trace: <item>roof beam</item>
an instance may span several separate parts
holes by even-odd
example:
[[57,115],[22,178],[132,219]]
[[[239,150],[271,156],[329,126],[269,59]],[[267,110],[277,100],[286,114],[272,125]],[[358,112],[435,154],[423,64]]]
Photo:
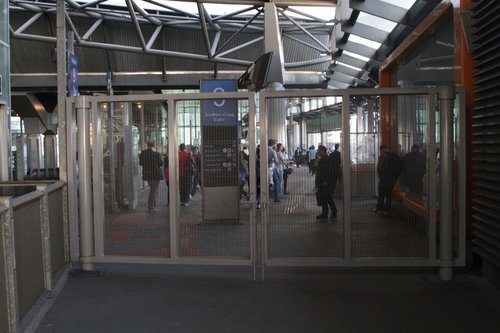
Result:
[[334,64],[330,66],[329,65],[329,70],[334,71],[332,72],[337,72],[356,78],[360,77],[361,71],[358,69],[349,67],[339,63],[338,64]]
[[273,55],[269,66],[268,81],[282,83],[284,82],[284,56],[279,23],[276,6],[274,3],[265,3],[264,8],[264,52],[268,52],[272,51]]
[[353,57],[344,53],[342,53],[342,55],[338,57],[334,57],[334,60],[336,60],[345,64],[358,68],[363,68],[366,66],[367,62],[363,60]]
[[[339,0],[337,6],[335,14],[335,18],[336,22],[347,22],[349,19],[353,11],[349,6],[349,0]],[[347,38],[347,33],[342,30],[341,25],[336,24],[333,28],[331,35],[331,49],[332,53],[336,53],[340,48],[338,44]]]
[[16,33],[21,33],[29,27],[43,15],[43,12],[38,12],[27,21],[20,27],[16,30]]
[[376,50],[372,48],[356,42],[349,41],[346,43],[337,43],[337,48],[342,49],[352,53],[358,54],[365,57],[369,58],[373,58],[372,57],[376,51]]
[[221,52],[217,55],[220,57],[224,56],[231,53],[248,46],[256,43],[263,40],[264,38],[264,36],[260,36],[243,44],[240,44],[224,52]]
[[[149,87],[159,88],[184,86],[199,87],[199,81],[212,76],[213,72],[206,71],[200,72],[181,72],[183,73],[155,71],[157,72],[113,72],[113,86],[117,89],[127,89],[132,87],[136,88],[141,87]],[[31,89],[56,89],[57,85],[57,77],[55,73],[31,73],[21,74],[12,74],[12,85],[13,89],[20,91]],[[325,77],[321,74],[309,72],[286,72],[284,79],[284,84],[288,86],[318,87],[325,84]],[[106,72],[92,73],[85,73],[79,73],[79,84],[82,89],[92,89],[92,87],[106,87],[107,81]],[[243,71],[218,71],[218,78],[223,79],[237,79],[242,75]],[[165,76],[169,78],[165,82]]]
[[214,57],[215,56],[221,52],[230,42],[234,40],[235,36],[236,37],[247,27],[262,13],[262,10],[260,8],[257,13],[237,31],[217,50],[218,51],[214,53]]
[[298,28],[308,36],[321,47],[325,51],[328,53],[332,53],[331,52],[330,48],[325,45],[320,41],[313,35],[308,31],[292,18],[287,15],[284,11],[281,11],[281,15],[282,15],[288,19],[291,22]]
[[129,10],[130,16],[137,33],[139,39],[143,50],[147,50],[147,46],[138,21],[136,16],[132,2],[132,0],[125,0],[126,3]]
[[331,80],[328,82],[328,86],[329,88],[340,89],[346,89],[350,87],[350,84],[345,83],[333,80]]
[[[203,0],[204,3],[215,3],[219,4],[224,3],[229,4],[250,5],[248,4],[255,5],[262,5],[263,2],[271,2],[275,4],[289,6],[298,6],[302,5],[315,6],[334,6],[339,0],[262,0],[258,1],[246,0]],[[181,0],[183,1],[192,2],[196,2],[199,0]]]
[[355,77],[354,77],[340,73],[341,72],[335,72],[332,74],[326,76],[332,80],[348,84],[350,85],[353,84]]
[[342,23],[341,27],[344,32],[362,37],[382,44],[385,42],[389,33],[383,30],[357,22],[353,25]]
[[380,0],[371,0],[367,1],[361,0],[350,0],[350,7],[355,10],[359,10],[359,11],[379,17],[391,21],[396,22],[400,22],[405,17],[406,13],[406,9],[388,3]]
[[212,50],[209,37],[207,28],[206,21],[205,9],[202,3],[198,2],[197,3],[198,10],[199,12],[200,22],[204,39],[208,57],[210,60],[213,56],[213,55],[211,51]]
[[103,22],[105,20],[101,19],[100,19],[95,22],[94,23],[81,38],[85,40],[88,40],[89,38]]

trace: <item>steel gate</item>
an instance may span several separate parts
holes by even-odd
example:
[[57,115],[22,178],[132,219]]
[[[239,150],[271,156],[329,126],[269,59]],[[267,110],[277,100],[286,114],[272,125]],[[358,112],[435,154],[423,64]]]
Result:
[[[439,266],[447,268],[464,264],[465,242],[463,196],[453,197],[444,180],[449,180],[454,158],[457,169],[455,175],[456,193],[464,193],[464,156],[463,95],[445,94],[438,88],[400,89],[297,90],[259,93],[259,113],[256,112],[255,94],[250,92],[77,97],[68,99],[68,115],[78,114],[78,128],[89,130],[78,131],[76,140],[69,135],[67,145],[74,149],[74,141],[78,141],[79,203],[70,203],[70,216],[75,216],[79,210],[79,222],[72,222],[72,239],[81,239],[80,248],[72,246],[72,257],[80,256],[83,263],[151,263],[247,265],[257,267],[276,266]],[[340,147],[342,172],[333,195],[337,210],[337,221],[316,219],[320,209],[316,204],[315,175],[305,166],[291,165],[292,173],[288,175],[288,194],[281,194],[276,203],[270,194],[277,186],[270,183],[267,145],[269,138],[269,112],[278,112],[270,106],[274,100],[334,97],[342,97],[333,109],[319,107],[316,111],[322,142],[326,139],[325,128],[341,131]],[[425,171],[419,193],[413,193],[403,181],[394,187],[391,213],[378,214],[372,211],[376,206],[379,182],[376,173],[379,140],[378,133],[380,98],[387,98],[390,103],[407,106],[406,114],[417,115],[407,128],[399,128],[397,132],[406,132],[401,146],[401,154],[415,144],[424,149]],[[205,101],[221,102],[225,100],[238,100],[238,109],[248,108],[248,180],[249,196],[239,197],[241,191],[234,192],[235,183],[209,172],[214,165],[223,161],[226,174],[234,174],[231,168],[241,149],[226,140],[224,131],[231,129],[209,131],[201,122],[200,105]],[[197,147],[202,157],[201,186],[190,186],[191,200],[179,191],[184,185],[184,168],[179,168],[179,147],[183,142]],[[149,141],[153,141],[162,161],[168,167],[159,182],[156,206],[148,202],[148,195],[155,182],[142,177],[140,155]],[[223,150],[229,160],[218,161],[211,159],[218,149]],[[439,202],[439,188],[444,188],[446,203]],[[260,128],[260,157],[257,153],[257,128]],[[436,136],[442,152],[436,154]],[[446,124],[447,131],[440,130],[439,124]],[[213,135],[203,137],[202,131]],[[317,126],[312,122],[302,126]],[[449,112],[438,112],[446,107]],[[296,147],[287,147],[290,152]]]

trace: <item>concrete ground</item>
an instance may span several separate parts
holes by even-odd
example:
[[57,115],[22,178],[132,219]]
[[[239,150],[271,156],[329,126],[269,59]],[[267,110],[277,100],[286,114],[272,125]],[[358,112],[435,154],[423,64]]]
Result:
[[437,270],[391,269],[315,269],[267,268],[264,281],[259,273],[254,281],[250,267],[213,267],[141,266],[109,265],[99,268],[99,273],[73,273],[38,327],[37,333],[84,333],[192,332],[213,333],[232,332],[429,332],[500,332],[500,291],[472,272],[456,272],[453,282],[443,282],[438,279]]

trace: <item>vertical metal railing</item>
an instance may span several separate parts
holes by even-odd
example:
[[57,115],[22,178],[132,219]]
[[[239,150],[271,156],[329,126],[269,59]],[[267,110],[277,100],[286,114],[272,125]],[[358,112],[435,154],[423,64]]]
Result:
[[[65,213],[66,209],[55,209],[51,212],[50,196],[57,193],[61,196],[65,193],[66,185],[60,182],[17,182],[1,183],[0,187],[16,195],[0,197],[0,289],[5,292],[0,292],[0,326],[1,332],[16,333],[28,327],[36,326],[33,322],[41,318],[30,315],[36,304],[41,304],[40,300],[50,297],[57,283],[65,281],[69,256],[68,252],[66,228],[62,225],[68,220],[61,215]],[[51,258],[63,258],[62,265]],[[56,235],[58,231],[64,235],[60,237],[50,237]],[[63,251],[66,253],[54,253],[54,251]],[[54,242],[61,242],[56,247]],[[59,274],[60,270],[64,270],[63,274]],[[51,227],[58,230],[51,231]]]
[[342,222],[344,227],[344,250],[343,257],[347,264],[352,261],[352,234],[351,213],[351,187],[352,189],[351,180],[351,168],[350,143],[351,136],[350,133],[350,96],[347,92],[342,95],[342,136],[344,148],[342,150],[342,168],[343,172],[342,176],[343,182],[343,218]]
[[[267,126],[266,109],[268,99],[324,96],[327,95],[343,97],[342,135],[344,148],[343,156],[344,208],[344,256],[340,261],[335,258],[269,258],[269,237],[268,233],[269,221],[267,209],[263,212],[261,220],[263,228],[262,235],[263,267],[270,265],[324,265],[357,266],[405,266],[440,267],[442,280],[447,280],[451,278],[452,267],[464,264],[461,254],[464,250],[464,225],[463,210],[453,211],[453,181],[463,184],[463,171],[459,173],[458,179],[453,179],[453,154],[453,117],[453,103],[455,96],[453,87],[404,89],[397,88],[379,89],[352,89],[320,92],[307,90],[276,92],[260,92],[261,136],[261,144],[267,144],[266,130]],[[351,190],[351,180],[349,148],[349,125],[350,99],[354,96],[383,96],[386,95],[392,96],[407,95],[419,95],[427,97],[429,110],[427,115],[429,151],[430,155],[427,159],[429,196],[426,203],[427,214],[425,219],[427,240],[426,243],[427,249],[425,257],[363,258],[352,259],[352,233],[350,212],[352,208],[350,200]],[[440,231],[439,248],[437,243],[436,204],[436,177],[434,168],[436,157],[434,153],[436,145],[436,122],[435,117],[438,99],[442,118],[441,148],[448,157],[443,156],[441,163],[441,176],[439,185],[442,203],[439,208],[441,221],[439,225]],[[267,180],[267,153],[262,151],[262,172],[261,179]],[[459,214],[459,232],[458,237],[454,238],[452,226],[453,220],[453,214]],[[267,183],[263,183],[263,201],[267,202],[268,198]],[[458,257],[453,257],[453,243],[458,240]],[[460,202],[457,207],[464,205],[463,195],[458,195]],[[462,141],[464,134],[463,130],[458,135]],[[465,115],[459,114],[460,122]]]
[[[437,88],[415,88],[409,89],[387,88],[385,89],[353,89],[329,91],[313,90],[261,92],[259,109],[260,118],[261,170],[260,177],[262,182],[261,191],[261,218],[257,221],[256,208],[256,200],[255,168],[251,168],[250,205],[250,221],[251,263],[256,263],[257,248],[261,249],[262,269],[267,265],[374,266],[452,266],[458,264],[449,253],[449,241],[441,239],[438,246],[436,238],[437,234],[435,216],[436,205],[435,186],[436,179],[432,169],[435,162],[435,156],[429,156],[427,162],[429,195],[427,203],[426,234],[427,257],[423,258],[398,257],[360,258],[353,260],[352,247],[353,235],[351,209],[351,170],[349,146],[350,140],[350,101],[353,96],[378,96],[419,95],[427,97],[429,110],[427,117],[429,152],[435,151],[435,115]],[[267,109],[269,100],[275,98],[320,97],[341,96],[343,100],[342,110],[343,172],[343,212],[342,216],[343,254],[341,258],[324,256],[320,258],[270,258],[268,244],[270,240],[268,232],[269,224],[269,190],[267,182],[267,142],[268,138]],[[232,98],[250,100],[250,109],[255,108],[252,100],[254,93],[237,93],[203,94],[187,94],[108,96],[87,97],[94,109],[94,140],[98,143],[99,131],[95,126],[99,126],[99,117],[96,112],[98,103],[105,102],[162,101],[168,103],[168,131],[169,143],[168,147],[170,180],[178,179],[177,160],[178,135],[177,102],[185,100],[194,100]],[[169,188],[171,201],[170,217],[170,258],[124,257],[107,256],[98,250],[88,258],[92,262],[144,262],[210,264],[214,263],[241,264],[238,260],[222,260],[211,258],[180,256],[179,231],[178,185],[173,181]],[[93,221],[94,239],[102,243],[103,214],[96,214]],[[257,126],[254,112],[250,117],[250,128],[251,150],[255,151],[256,142],[255,133]],[[441,97],[441,108],[449,108],[455,97],[451,96]],[[446,226],[440,226],[440,234],[453,235]],[[255,156],[251,155],[250,165],[254,166],[256,162]],[[261,222],[261,232],[257,235],[257,222]],[[102,244],[93,245],[93,249],[102,249]],[[98,182],[94,186],[94,192],[100,188]],[[443,210],[441,218],[449,219]],[[99,168],[103,165],[94,163],[94,167]],[[445,133],[442,137],[448,137],[453,134]],[[440,209],[449,210],[446,205]],[[96,155],[92,158],[103,158]],[[463,225],[463,217],[459,221]],[[463,227],[459,235],[462,237]]]
[[0,271],[2,275],[2,284],[0,287],[4,292],[0,301],[0,307],[1,311],[0,316],[2,319],[0,328],[9,333],[18,332],[19,326],[19,322],[18,297],[16,271],[15,256],[13,210],[11,197],[0,197],[0,220],[1,226],[0,233],[0,242],[1,246],[0,250],[2,257]]
[[[249,250],[248,255],[242,255],[231,256],[231,252],[222,256],[182,255],[182,237],[197,237],[202,235],[186,235],[180,222],[184,217],[180,215],[177,178],[179,173],[177,157],[179,142],[178,143],[179,119],[178,104],[182,101],[188,101],[212,99],[230,99],[248,100],[250,112],[255,116],[255,94],[250,92],[244,93],[222,93],[143,95],[113,96],[102,96],[86,97],[86,103],[91,104],[92,114],[92,139],[93,203],[88,202],[78,208],[85,211],[93,211],[93,236],[89,231],[81,230],[80,237],[92,237],[92,240],[82,240],[81,245],[93,243],[94,253],[85,259],[91,263],[132,263],[197,264],[247,265],[255,263],[256,250],[255,201],[250,200],[248,214],[250,222],[245,242],[249,242]],[[104,180],[102,172],[103,163],[102,142],[102,120],[100,104],[105,103],[139,103],[149,102],[166,103],[168,106],[167,110],[168,128],[168,168],[170,183],[168,188],[170,200],[168,207],[168,223],[168,231],[166,243],[168,242],[167,255],[159,255],[153,256],[146,252],[135,256],[136,248],[129,251],[106,253],[104,242],[115,237],[120,231],[118,223],[114,223],[105,212],[102,184]],[[255,138],[255,118],[249,122],[254,132],[249,134]],[[111,226],[116,227],[117,233],[111,234],[105,234]],[[133,214],[135,209],[130,208],[122,215]],[[190,230],[201,230],[197,225],[189,225]],[[122,231],[136,234],[137,228]],[[159,241],[159,234],[154,234],[155,240]],[[74,101],[81,104],[77,96]],[[136,215],[141,215],[141,211],[135,211]],[[233,246],[238,243],[231,239]],[[82,180],[87,179],[81,173]],[[82,172],[80,165],[78,173]],[[80,221],[79,226],[85,225]],[[255,149],[255,141],[252,148]],[[221,231],[226,227],[220,227]],[[84,219],[80,215],[80,220]]]

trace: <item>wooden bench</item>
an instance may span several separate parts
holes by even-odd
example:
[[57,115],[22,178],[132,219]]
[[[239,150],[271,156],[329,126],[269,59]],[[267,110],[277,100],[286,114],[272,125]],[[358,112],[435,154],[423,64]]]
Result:
[[[426,219],[428,210],[426,200],[425,202],[421,196],[411,192],[404,192],[400,190],[399,183],[393,188],[393,199],[402,203],[402,205],[410,211],[414,213],[422,218]],[[439,218],[440,214],[438,209],[436,209],[436,221],[439,222]]]

